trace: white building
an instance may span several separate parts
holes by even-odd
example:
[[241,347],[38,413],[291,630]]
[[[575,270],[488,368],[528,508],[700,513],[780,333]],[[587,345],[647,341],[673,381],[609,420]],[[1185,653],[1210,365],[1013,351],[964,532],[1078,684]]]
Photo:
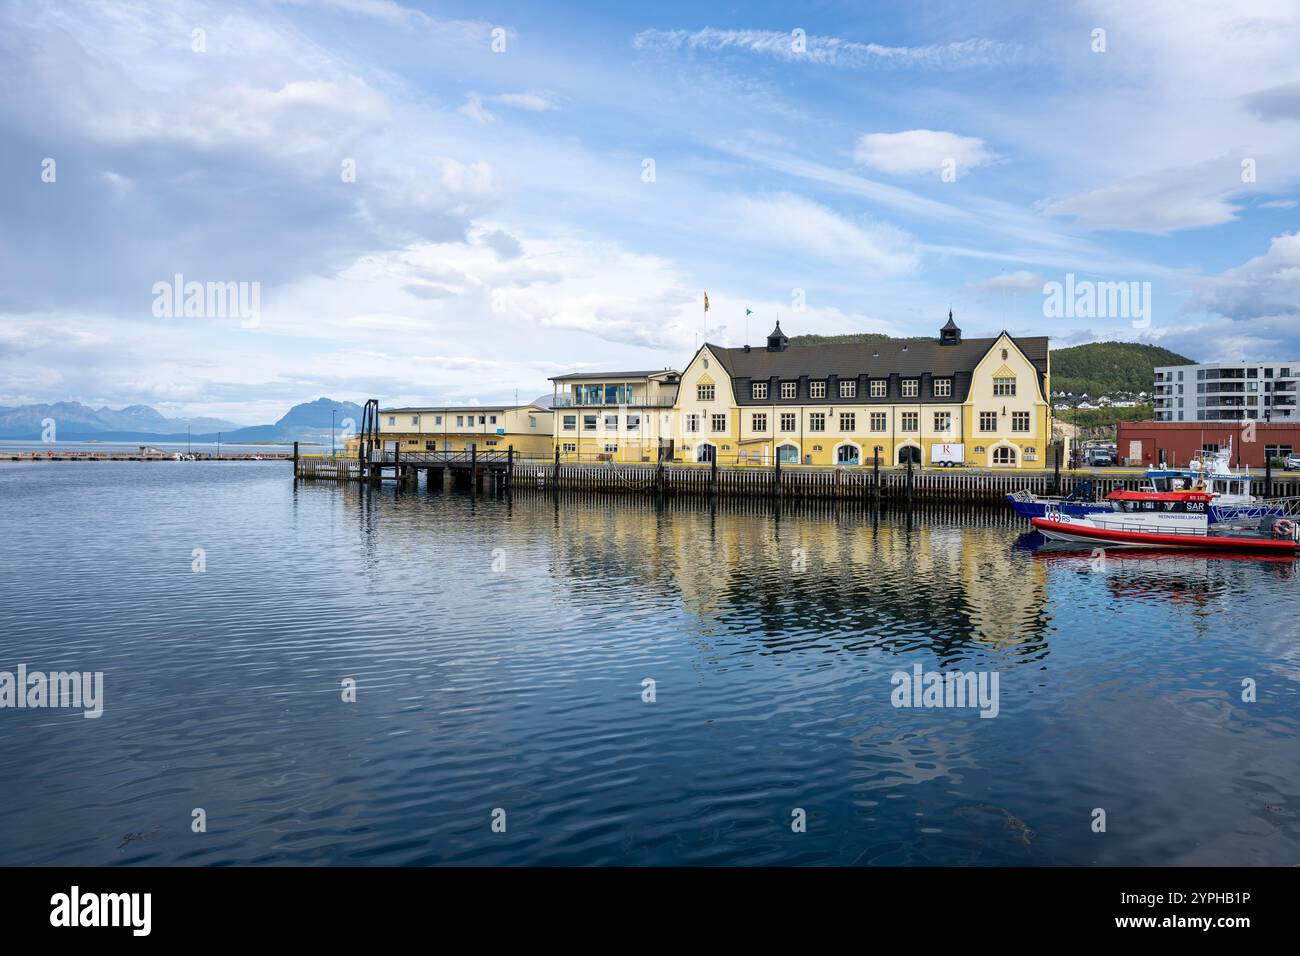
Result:
[[1300,421],[1297,411],[1297,389],[1300,382],[1300,360],[1295,361],[1210,363],[1156,368],[1153,395],[1156,421],[1236,421],[1244,419],[1278,422]]

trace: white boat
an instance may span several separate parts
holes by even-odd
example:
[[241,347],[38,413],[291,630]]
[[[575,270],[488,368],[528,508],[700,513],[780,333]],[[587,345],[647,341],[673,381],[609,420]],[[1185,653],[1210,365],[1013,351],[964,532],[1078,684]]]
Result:
[[1300,531],[1294,521],[1284,518],[1272,518],[1259,528],[1212,526],[1208,516],[1213,493],[1193,490],[1158,492],[1120,490],[1106,496],[1112,510],[1079,516],[1053,512],[1032,519],[1033,526],[1049,540],[1097,546],[1127,546],[1189,548],[1216,551],[1239,551],[1295,554],[1300,545]]

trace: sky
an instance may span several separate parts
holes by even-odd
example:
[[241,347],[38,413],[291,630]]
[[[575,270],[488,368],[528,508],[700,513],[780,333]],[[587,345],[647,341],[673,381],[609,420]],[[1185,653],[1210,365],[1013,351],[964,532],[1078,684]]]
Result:
[[[951,308],[965,335],[1051,335],[1053,348],[1106,339],[1155,343],[1200,360],[1300,358],[1300,2],[1283,2],[867,3],[623,4],[254,0],[5,1],[0,22],[0,406],[69,400],[95,405],[151,404],[168,415],[213,415],[246,425],[274,420],[294,403],[325,397],[406,405],[527,401],[552,390],[547,378],[570,371],[684,368],[700,342],[760,344],[779,317],[786,333],[935,335]],[[1051,283],[1073,290],[1122,282],[1131,302],[1052,307]],[[223,315],[206,293],[243,282],[246,311]],[[177,278],[201,290],[191,315],[167,293]]]

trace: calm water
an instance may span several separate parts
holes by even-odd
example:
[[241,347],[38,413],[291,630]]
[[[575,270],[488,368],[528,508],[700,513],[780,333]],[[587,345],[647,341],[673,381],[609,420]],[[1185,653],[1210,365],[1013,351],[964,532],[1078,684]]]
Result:
[[[1289,564],[1185,557],[1113,557],[1096,569],[1083,557],[1034,554],[1011,521],[922,516],[912,522],[855,511],[744,508],[522,497],[507,502],[291,481],[285,463],[0,465],[0,669],[104,671],[106,708],[96,721],[69,710],[0,709],[0,864],[1300,864],[1300,585]],[[998,672],[1000,714],[987,720],[971,709],[895,709],[890,675],[914,666]],[[1258,702],[1241,702],[1243,678],[1258,682]],[[206,810],[207,833],[191,833],[192,809]],[[807,811],[807,833],[791,832],[792,809]],[[1089,829],[1096,807],[1107,811],[1107,833]],[[341,701],[343,679],[357,680],[357,702]],[[506,833],[491,832],[493,809],[506,810]],[[206,571],[192,571],[194,548],[205,549]],[[642,702],[644,678],[655,680],[655,702]]]

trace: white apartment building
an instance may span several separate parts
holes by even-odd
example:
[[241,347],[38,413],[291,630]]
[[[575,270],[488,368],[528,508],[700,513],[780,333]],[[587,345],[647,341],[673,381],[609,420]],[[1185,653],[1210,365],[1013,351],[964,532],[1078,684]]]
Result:
[[1153,395],[1156,421],[1188,422],[1237,421],[1244,419],[1273,422],[1300,422],[1297,410],[1297,390],[1300,383],[1300,360],[1268,362],[1220,362],[1156,368]]

